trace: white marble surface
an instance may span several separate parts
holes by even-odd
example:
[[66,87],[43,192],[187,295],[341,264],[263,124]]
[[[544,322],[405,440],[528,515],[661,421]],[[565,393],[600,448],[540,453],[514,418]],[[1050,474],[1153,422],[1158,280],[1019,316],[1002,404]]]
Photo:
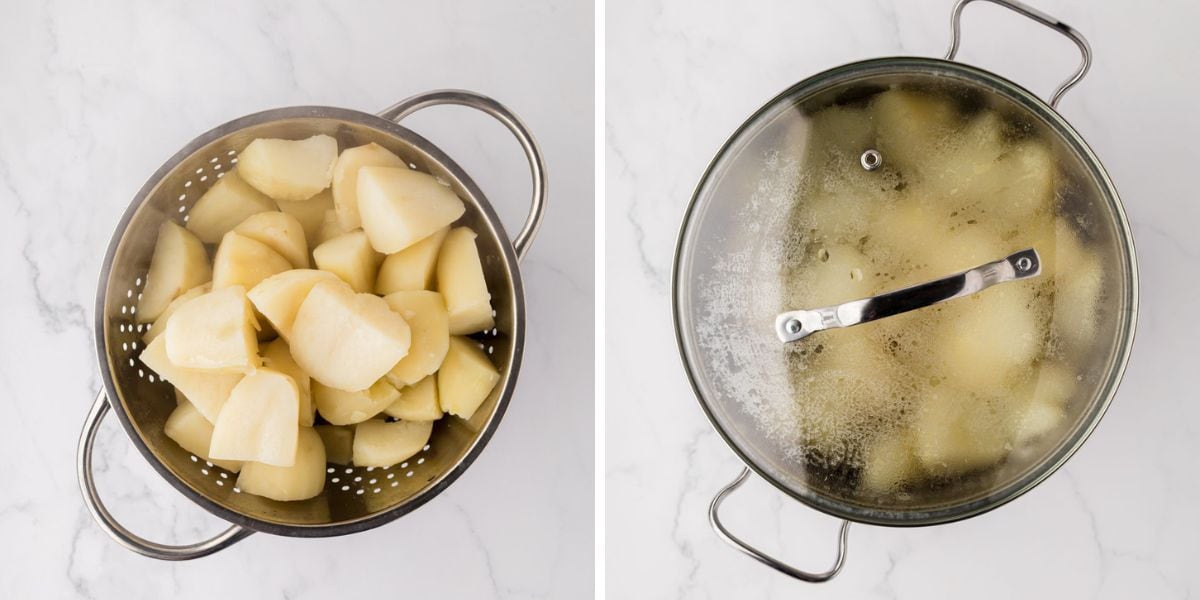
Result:
[[[1200,450],[1200,409],[1190,378],[1198,358],[1195,324],[1184,319],[1200,299],[1194,264],[1200,253],[1194,176],[1200,125],[1191,100],[1200,90],[1192,60],[1200,51],[1194,27],[1200,8],[1183,0],[1143,3],[1030,0],[1084,32],[1095,49],[1093,71],[1061,103],[1061,110],[1098,152],[1121,191],[1136,234],[1142,279],[1142,311],[1135,352],[1119,396],[1092,438],[1064,469],[1030,493],[998,511],[954,525],[906,530],[853,526],[847,568],[835,582],[815,587],[790,580],[727,548],[708,527],[705,508],[716,490],[736,475],[741,465],[705,421],[683,374],[673,337],[669,296],[670,267],[677,229],[694,185],[717,148],[744,119],[774,94],[806,76],[852,60],[895,54],[941,56],[947,47],[950,0],[810,2],[776,1],[714,2],[609,0],[607,10],[607,265],[607,591],[613,598],[1041,598],[1180,598],[1200,596],[1200,485],[1195,459]],[[993,5],[968,7],[961,58],[994,70],[1045,94],[1072,69],[1078,57],[1070,43]],[[831,561],[837,522],[786,499],[759,480],[727,503],[734,530],[801,565],[823,570]]]
[[[334,597],[539,598],[587,597],[593,588],[593,344],[575,331],[593,312],[593,8],[563,2],[169,3],[143,1],[112,3],[6,3],[0,27],[0,274],[0,411],[7,425],[0,439],[0,596],[9,598],[328,598]],[[551,199],[543,229],[523,267],[529,314],[526,357],[515,399],[488,448],[461,479],[431,503],[394,523],[355,536],[305,541],[258,534],[219,554],[191,563],[167,564],[136,556],[111,542],[84,511],[74,473],[76,438],[99,383],[92,342],[91,313],[100,261],[114,226],[133,194],[162,162],[196,135],[237,116],[280,105],[323,104],[375,111],[411,94],[440,87],[465,87],[495,96],[523,117],[538,137],[549,163]],[[110,418],[100,433],[98,456],[100,490],[117,515],[139,533],[165,542],[191,542],[221,530],[221,524],[161,480]],[[502,127],[462,109],[444,108],[415,116],[409,124],[456,158],[488,195],[513,233],[528,209],[528,173],[519,149]]]

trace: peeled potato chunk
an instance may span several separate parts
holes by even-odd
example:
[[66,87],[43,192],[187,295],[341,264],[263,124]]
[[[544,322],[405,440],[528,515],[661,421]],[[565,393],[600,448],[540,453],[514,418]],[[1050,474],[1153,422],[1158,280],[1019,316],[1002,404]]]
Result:
[[332,183],[332,191],[339,222],[342,228],[349,231],[362,227],[362,222],[359,215],[357,195],[358,175],[360,168],[367,166],[407,168],[403,160],[385,148],[373,142],[368,144],[344,150],[338,158],[334,168]]
[[233,389],[243,379],[243,374],[217,371],[184,368],[174,365],[168,358],[166,348],[166,340],[164,336],[159,336],[149,343],[140,356],[141,361],[164,380],[169,382],[193,404],[209,422],[215,422],[220,411],[229,397]]
[[326,386],[318,382],[313,382],[313,395],[318,411],[325,420],[334,425],[348,425],[365,421],[377,415],[393,404],[400,396],[399,391],[386,381],[381,380],[366,389],[354,392],[349,392]]
[[303,227],[295,217],[284,212],[273,211],[254,214],[235,227],[233,231],[264,244],[289,261],[293,268],[309,268],[308,249]]
[[359,230],[333,238],[322,243],[313,250],[313,256],[318,268],[335,274],[358,292],[370,292],[374,290],[380,256],[372,247],[365,234]]
[[416,383],[399,390],[399,397],[383,411],[386,415],[399,419],[410,421],[430,421],[440,419],[444,413],[439,402],[435,375],[431,375]]
[[319,232],[323,226],[326,212],[334,208],[331,190],[326,190],[307,200],[291,202],[286,201],[278,203],[279,210],[292,216],[301,224],[306,241],[314,245],[319,244],[317,240]]
[[347,230],[342,228],[338,220],[335,210],[331,208],[326,210],[316,235],[312,240],[312,245],[314,248],[329,240],[359,230]]
[[291,332],[293,323],[302,303],[314,285],[323,281],[340,282],[336,275],[324,271],[308,269],[296,269],[279,273],[265,279],[249,291],[246,295],[258,311],[264,316],[284,340],[291,339]]
[[251,371],[259,365],[255,322],[252,308],[242,287],[234,286],[219,289],[203,294],[181,306],[167,323],[164,335],[167,355],[173,365],[186,368],[246,372]]
[[426,238],[397,253],[386,255],[380,267],[375,286],[375,293],[385,296],[398,291],[429,290],[433,289],[436,264],[441,246],[451,228],[445,227]]
[[972,390],[1003,394],[1011,378],[1030,366],[1041,350],[1043,339],[1036,312],[1032,289],[1027,281],[999,285],[968,297],[956,300],[953,317],[947,320],[933,350],[947,375]]
[[391,310],[383,299],[370,294],[357,294],[343,282],[320,282],[313,287],[301,305],[294,322],[289,343],[297,364],[315,380],[327,386],[348,391],[364,390],[380,379],[408,353],[411,340],[411,330],[403,318]]
[[297,438],[299,414],[299,391],[295,382],[285,374],[271,369],[261,368],[244,378],[234,388],[216,420],[209,452],[214,458],[257,462],[282,467],[295,465],[297,457]]
[[185,292],[210,280],[212,273],[204,246],[196,236],[172,221],[166,221],[160,226],[147,277],[147,281],[137,305],[136,318],[141,323],[152,322],[162,314],[173,300]]
[[896,492],[905,484],[918,478],[921,474],[920,465],[913,452],[911,435],[906,431],[894,431],[877,438],[866,451],[865,465],[860,475],[860,485],[867,490],[879,494]]
[[238,155],[239,166],[238,170],[247,183],[273,199],[281,201],[305,201],[330,186],[338,151],[336,140],[328,135],[316,135],[303,140],[291,140],[260,138],[253,141]]
[[335,464],[348,465],[352,464],[352,448],[354,432],[354,426],[319,425],[313,428],[319,435],[324,445],[327,461]]
[[476,234],[470,228],[460,227],[450,231],[443,242],[438,258],[437,271],[437,286],[445,301],[448,314],[450,334],[463,335],[485,330],[494,326],[494,319],[488,291],[475,241]]
[[988,467],[1003,459],[1011,447],[1009,427],[999,404],[1004,403],[1005,398],[986,398],[951,389],[944,385],[930,390],[919,406],[913,427],[916,455],[925,471],[937,475],[955,475]]
[[209,455],[209,449],[214,426],[189,402],[185,400],[180,403],[167,419],[164,426],[164,433],[181,447],[202,460],[211,462],[217,466],[232,472],[237,473],[242,467],[242,462],[212,459]]
[[444,411],[469,420],[481,404],[485,401],[500,378],[498,371],[478,345],[470,339],[456,336],[450,339],[448,352],[437,375],[439,400]]
[[818,249],[804,273],[806,283],[802,288],[806,297],[797,299],[797,306],[816,307],[831,305],[871,296],[874,290],[880,286],[867,258],[852,246],[846,245],[830,245]]
[[228,232],[251,215],[263,212],[276,210],[276,205],[271,199],[249,185],[239,174],[239,169],[224,173],[196,203],[188,213],[187,229],[193,232],[204,243],[216,243]]
[[388,422],[373,420],[358,424],[356,428],[353,444],[353,461],[356,466],[377,467],[386,467],[403,462],[420,452],[429,440],[432,432],[433,422],[416,422],[406,421]]
[[897,167],[907,175],[923,176],[926,170],[936,167],[936,161],[927,160],[930,155],[938,153],[948,141],[952,133],[962,125],[962,118],[954,105],[943,97],[925,93],[895,88],[877,95],[871,105],[878,133],[878,149],[881,153],[885,164]]
[[264,346],[262,357],[263,366],[280,372],[292,378],[297,385],[299,393],[299,424],[303,426],[313,426],[316,409],[311,397],[311,379],[295,362],[285,340],[278,339]]
[[449,187],[443,185],[430,175],[406,168],[397,168],[368,166],[359,169],[357,186],[358,206],[363,228],[375,249],[383,253],[398,252],[433,234],[462,216],[466,206]]
[[437,371],[446,355],[449,343],[449,331],[448,316],[442,296],[438,292],[422,291],[409,291],[390,294],[384,298],[389,307],[404,318],[411,330],[411,341],[408,353],[386,375],[389,382],[398,387],[412,385]]
[[1015,445],[1021,445],[1040,437],[1054,430],[1065,418],[1066,406],[1075,391],[1079,379],[1074,371],[1060,364],[1054,363],[1042,363],[1037,376],[1024,392],[1029,397],[1025,404],[1017,409],[1014,439]]
[[257,462],[247,462],[237,480],[238,488],[244,492],[280,501],[295,501],[308,499],[320,495],[325,485],[326,450],[319,435],[309,427],[300,427],[297,434],[294,464],[287,466],[278,466]]
[[201,295],[211,291],[211,283],[206,284],[195,287],[182,294],[173,300],[154,322],[151,326],[146,329],[143,339],[147,344],[160,335],[165,332],[166,324],[171,316],[180,307],[188,301]]
[[214,289],[230,286],[239,286],[250,289],[271,275],[289,270],[293,267],[288,260],[263,243],[232,230],[223,237],[215,255],[213,273],[213,285]]

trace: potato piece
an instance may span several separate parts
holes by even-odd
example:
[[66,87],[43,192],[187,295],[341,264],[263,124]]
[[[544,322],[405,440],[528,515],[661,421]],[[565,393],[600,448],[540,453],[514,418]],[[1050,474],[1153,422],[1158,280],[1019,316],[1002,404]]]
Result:
[[433,289],[436,264],[441,245],[451,228],[445,227],[428,237],[397,253],[386,255],[380,267],[375,286],[375,293],[385,296],[397,291],[429,290]]
[[1001,406],[1008,398],[985,398],[953,389],[944,384],[930,389],[919,406],[913,427],[916,455],[925,471],[935,475],[948,476],[977,470],[994,465],[1008,454],[1010,447],[1010,427]]
[[464,335],[488,329],[494,326],[494,318],[488,290],[479,255],[475,243],[476,234],[470,228],[460,227],[451,230],[444,240],[439,254],[437,268],[437,286],[446,304],[451,335]]
[[245,373],[253,370],[260,365],[257,353],[256,326],[252,308],[240,285],[215,290],[202,295],[181,306],[167,323],[164,335],[167,355],[171,363],[180,367]]
[[237,461],[224,461],[210,458],[208,454],[214,426],[189,402],[185,400],[179,403],[164,424],[164,433],[186,451],[205,461],[211,462],[215,465],[236,474],[242,467],[242,463]]
[[211,283],[207,283],[195,287],[187,291],[173,300],[154,322],[151,326],[147,328],[143,336],[143,339],[147,344],[160,335],[165,331],[166,324],[171,316],[180,307],[188,301],[211,291]]
[[323,216],[322,222],[316,235],[311,244],[314,248],[329,240],[353,232],[350,230],[346,230],[341,227],[334,209],[328,209]]
[[151,370],[164,380],[170,382],[181,393],[211,422],[215,422],[221,409],[229,397],[233,389],[243,379],[243,374],[183,368],[172,364],[167,355],[165,336],[159,336],[149,343],[140,356],[141,361]]
[[920,465],[913,452],[913,443],[910,433],[903,430],[888,433],[874,440],[865,452],[865,465],[860,474],[860,486],[867,491],[877,494],[895,493],[906,484],[913,482],[921,476]]
[[944,369],[944,373],[966,389],[1002,396],[1008,389],[1008,384],[1020,371],[1028,368],[1038,356],[1043,346],[1043,328],[1039,326],[1030,282],[1009,282],[983,291],[972,296],[955,300],[954,312],[947,320],[932,349]]
[[862,153],[868,149],[875,147],[876,135],[873,116],[868,110],[835,105],[817,111],[810,116],[806,133],[806,163],[822,168],[833,163],[839,164],[850,162],[857,165]]
[[294,268],[309,268],[308,248],[302,225],[296,218],[284,212],[273,211],[254,214],[234,228],[235,232],[264,244],[289,261]]
[[284,340],[290,340],[292,326],[301,305],[313,286],[322,281],[341,282],[336,275],[324,271],[308,269],[296,269],[279,273],[265,279],[248,292],[247,296],[259,313],[263,315]]
[[948,140],[949,144],[935,155],[923,158],[927,163],[926,172],[920,187],[920,194],[939,205],[953,208],[964,196],[981,197],[990,204],[992,199],[986,197],[986,190],[997,181],[988,174],[996,168],[998,159],[1008,146],[1004,138],[1006,126],[1003,119],[994,111],[985,109],[970,120],[964,128]]
[[251,289],[263,280],[275,274],[289,270],[293,267],[290,262],[267,245],[231,230],[223,237],[215,255],[213,273],[213,288],[217,289],[230,286],[240,286],[246,289]]
[[234,388],[216,420],[209,452],[211,456],[222,459],[260,462],[275,466],[288,467],[296,464],[299,411],[299,388],[289,376],[271,369],[261,368],[244,378]]
[[330,185],[338,152],[336,140],[328,135],[316,135],[303,140],[289,140],[262,138],[252,141],[238,156],[238,170],[247,183],[273,199],[281,201],[302,201],[310,199]]
[[251,215],[263,212],[277,210],[274,202],[244,181],[237,170],[224,173],[196,203],[188,213],[187,229],[193,232],[204,243],[217,243],[228,232]]
[[915,91],[894,88],[876,96],[871,103],[878,134],[878,148],[883,158],[884,164],[896,167],[907,176],[924,176],[929,170],[937,168],[927,159],[944,148],[950,139],[952,133],[962,125],[962,118],[954,105],[942,97]]
[[373,142],[365,145],[347,149],[342,152],[335,165],[332,182],[332,191],[340,227],[348,231],[363,227],[359,213],[357,195],[358,173],[361,168],[367,166],[402,168],[408,168],[404,161],[385,148]]
[[385,468],[401,463],[420,452],[430,439],[433,425],[431,421],[415,422],[406,421],[388,422],[373,420],[358,424],[356,428],[353,444],[353,461],[356,466],[377,467]]
[[247,462],[237,480],[238,487],[241,491],[279,501],[295,501],[309,499],[321,494],[325,484],[326,450],[319,435],[308,427],[300,427],[297,433],[296,449],[294,463],[290,466],[274,466],[258,462]]
[[373,292],[379,263],[382,258],[371,246],[365,234],[361,231],[356,231],[333,238],[322,243],[313,250],[313,257],[319,269],[333,273],[347,283],[357,292]]
[[298,311],[289,341],[294,359],[317,382],[346,391],[364,390],[380,379],[408,353],[411,337],[410,328],[401,316],[391,310],[383,299],[369,294],[355,294],[349,286],[341,282],[320,282],[313,287]]
[[317,240],[318,234],[324,224],[326,211],[333,210],[334,206],[331,190],[326,190],[307,200],[294,202],[281,202],[277,204],[279,210],[292,216],[301,224],[307,242],[314,246],[318,244]]
[[160,226],[147,277],[147,281],[138,301],[136,313],[137,321],[143,323],[152,322],[162,314],[173,300],[185,292],[210,280],[212,272],[204,246],[196,236],[171,221],[166,221]]
[[869,297],[880,284],[869,260],[860,252],[850,245],[830,245],[817,250],[802,274],[803,284],[797,287],[804,297],[794,298],[797,308],[816,308]]
[[1041,437],[1054,430],[1064,419],[1067,404],[1075,392],[1079,378],[1075,372],[1060,364],[1054,363],[1043,363],[1038,370],[1037,377],[1019,392],[1027,398],[1014,417],[1015,422],[1014,445],[1022,445]]
[[395,292],[384,298],[389,307],[404,318],[411,330],[411,341],[409,351],[386,375],[388,381],[397,387],[412,385],[437,371],[446,355],[449,343],[448,315],[441,295],[437,292],[423,291]]
[[314,423],[316,408],[311,397],[311,378],[295,362],[285,340],[279,339],[265,345],[262,354],[263,366],[280,372],[292,378],[297,385],[299,393],[299,425],[311,427]]
[[380,380],[367,389],[354,392],[349,392],[326,386],[318,382],[313,382],[313,397],[318,410],[323,418],[334,425],[348,425],[365,421],[377,415],[393,404],[400,396],[399,391],[385,380]]
[[444,411],[469,420],[482,403],[486,400],[500,378],[499,372],[475,342],[467,338],[455,336],[450,339],[448,352],[437,375],[439,401]]
[[444,413],[438,399],[436,379],[433,374],[412,385],[399,389],[399,397],[382,412],[394,418],[410,421],[430,421],[440,419]]
[[327,461],[335,464],[352,465],[352,450],[354,427],[349,426],[319,425],[313,428],[319,434],[324,446]]
[[441,184],[431,175],[410,169],[367,166],[358,171],[358,206],[363,228],[375,249],[383,253],[399,252],[454,222],[465,213],[465,205],[450,188]]
[[1101,299],[1104,292],[1104,269],[1099,257],[1085,248],[1072,228],[1061,219],[1056,219],[1057,245],[1057,260],[1054,278],[1054,303],[1052,326],[1057,338],[1069,348],[1077,350],[1086,349],[1095,339],[1099,324],[1099,312]]

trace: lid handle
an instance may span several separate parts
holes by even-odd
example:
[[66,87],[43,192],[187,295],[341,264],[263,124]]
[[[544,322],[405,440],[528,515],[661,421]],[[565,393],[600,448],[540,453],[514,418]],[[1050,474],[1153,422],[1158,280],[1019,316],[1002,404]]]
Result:
[[1041,275],[1040,258],[1035,249],[1030,248],[1013,254],[1001,260],[984,264],[969,270],[943,278],[892,291],[873,297],[821,308],[785,312],[778,315],[775,321],[775,331],[781,342],[788,343],[800,340],[815,332],[827,329],[848,327],[904,313],[975,293],[999,283],[1021,280]]
[[[1082,55],[1082,60],[1076,71],[1057,88],[1051,96],[1049,103],[1052,108],[1056,108],[1063,95],[1083,78],[1090,68],[1092,57],[1090,46],[1084,37],[1076,30],[1056,18],[1015,0],[986,0],[993,3],[1002,6],[1029,18],[1066,36],[1076,44]],[[952,37],[950,48],[945,56],[946,60],[954,60],[959,48],[961,36],[960,27],[961,14],[965,6],[974,0],[958,0],[951,14]]]

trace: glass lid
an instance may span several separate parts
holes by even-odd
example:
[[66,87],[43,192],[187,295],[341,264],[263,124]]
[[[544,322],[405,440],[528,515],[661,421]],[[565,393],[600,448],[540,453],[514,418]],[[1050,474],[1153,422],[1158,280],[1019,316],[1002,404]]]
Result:
[[[1066,122],[1032,94],[990,73],[945,60],[878,59],[840,67],[800,83],[762,108],[732,136],[701,180],[681,232],[675,274],[676,327],[687,370],[703,407],[720,433],[752,468],[789,494],[821,510],[852,520],[895,525],[931,524],[971,516],[1018,496],[1056,469],[1086,438],[1110,402],[1128,357],[1136,314],[1136,274],[1131,235],[1115,190],[1093,154]],[[917,310],[785,342],[776,334],[776,317],[785,312],[834,306],[950,276],[1028,249],[1035,249],[1041,272]]]

